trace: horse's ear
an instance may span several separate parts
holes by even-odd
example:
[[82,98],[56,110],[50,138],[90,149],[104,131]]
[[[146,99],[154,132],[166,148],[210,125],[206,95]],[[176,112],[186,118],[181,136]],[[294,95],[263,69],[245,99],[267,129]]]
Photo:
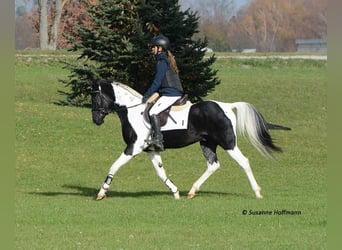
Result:
[[102,79],[97,82],[99,84],[97,85],[102,85],[110,83],[110,81],[108,80]]
[[89,85],[91,85],[91,90],[93,91],[98,90],[99,86],[99,84],[97,82],[93,82]]
[[90,83],[93,90],[98,90],[100,86],[101,87],[102,86],[105,81],[106,80],[101,79],[103,80],[94,80],[90,82],[92,83]]

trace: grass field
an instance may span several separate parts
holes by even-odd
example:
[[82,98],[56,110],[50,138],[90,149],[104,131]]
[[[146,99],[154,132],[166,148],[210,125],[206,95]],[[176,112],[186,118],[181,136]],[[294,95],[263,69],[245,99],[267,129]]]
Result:
[[[59,99],[57,90],[63,88],[57,79],[65,79],[69,72],[63,69],[56,58],[31,56],[16,57],[15,96],[16,140],[15,249],[327,249],[327,182],[326,177],[327,163],[327,61],[273,59],[267,60],[256,60],[220,59],[215,63],[221,83],[207,98],[226,102],[245,101],[254,104],[268,121],[291,127],[292,131],[271,131],[277,143],[285,152],[277,155],[276,162],[263,157],[244,139],[239,139],[240,148],[249,159],[256,178],[262,188],[264,200],[256,200],[244,172],[222,151],[218,151],[222,168],[205,183],[195,199],[187,200],[186,195],[193,183],[205,169],[205,163],[198,144],[183,149],[171,150],[161,153],[168,175],[181,190],[182,200],[176,201],[156,175],[146,154],[140,155],[121,169],[115,177],[105,200],[99,202],[93,201],[111,165],[125,147],[121,137],[121,129],[116,114],[108,116],[104,125],[98,127],[92,123],[90,109],[58,106],[53,103]],[[284,215],[282,210],[297,211],[295,215]],[[256,215],[258,211],[272,214]]]

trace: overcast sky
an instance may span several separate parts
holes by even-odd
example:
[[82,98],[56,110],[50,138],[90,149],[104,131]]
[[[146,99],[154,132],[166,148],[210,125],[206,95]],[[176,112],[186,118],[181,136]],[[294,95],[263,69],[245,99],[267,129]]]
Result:
[[[188,9],[189,8],[194,10],[198,10],[202,7],[200,6],[204,4],[208,7],[207,3],[211,3],[215,1],[228,1],[226,0],[179,0],[179,2],[184,9]],[[253,0],[230,0],[234,9],[234,12],[238,11],[239,9],[247,4]]]

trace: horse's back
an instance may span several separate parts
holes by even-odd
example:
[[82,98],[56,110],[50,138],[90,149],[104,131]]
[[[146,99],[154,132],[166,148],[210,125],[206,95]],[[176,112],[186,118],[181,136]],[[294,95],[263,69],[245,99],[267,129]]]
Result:
[[217,102],[213,101],[203,101],[194,104],[191,108],[189,116],[189,121],[191,125],[198,133],[203,135],[204,139],[209,143],[219,145],[225,149],[231,149],[235,146],[236,140],[235,134],[234,127],[230,118],[226,115],[226,111]]
[[[210,101],[203,101],[193,104],[191,108],[190,112],[192,115],[192,119],[203,119],[209,122],[220,122],[218,121],[229,119],[226,114],[227,112],[231,110],[228,105],[230,105],[225,103],[221,103],[214,101],[208,100]],[[227,104],[227,107],[223,106]]]

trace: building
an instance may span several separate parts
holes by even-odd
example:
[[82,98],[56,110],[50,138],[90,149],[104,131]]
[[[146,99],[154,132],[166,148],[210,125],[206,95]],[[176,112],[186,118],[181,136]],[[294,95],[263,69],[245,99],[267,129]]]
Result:
[[303,52],[307,53],[308,52],[327,52],[327,41],[323,39],[298,39],[296,40],[297,52]]

